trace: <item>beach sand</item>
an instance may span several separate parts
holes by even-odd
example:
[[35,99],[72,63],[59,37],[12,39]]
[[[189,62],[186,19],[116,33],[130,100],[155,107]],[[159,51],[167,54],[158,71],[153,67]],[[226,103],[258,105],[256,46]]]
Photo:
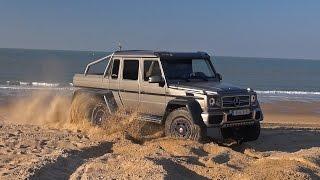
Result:
[[[1,107],[0,126],[0,179],[88,179],[237,179],[320,179],[320,118],[319,111],[320,103],[282,102],[277,102],[262,104],[265,115],[260,138],[256,141],[245,143],[241,145],[232,144],[219,144],[215,142],[200,143],[191,141],[163,138],[162,127],[145,122],[123,119],[122,128],[115,129],[110,133],[109,129],[78,125],[70,125],[66,120],[68,102],[64,98],[56,99],[42,108],[42,103],[30,101],[17,103],[14,107],[25,107],[22,111],[5,107]],[[33,114],[41,111],[44,115],[38,116]],[[24,105],[33,103],[32,107]],[[45,123],[41,122],[42,118]],[[138,133],[134,132],[139,129]]]

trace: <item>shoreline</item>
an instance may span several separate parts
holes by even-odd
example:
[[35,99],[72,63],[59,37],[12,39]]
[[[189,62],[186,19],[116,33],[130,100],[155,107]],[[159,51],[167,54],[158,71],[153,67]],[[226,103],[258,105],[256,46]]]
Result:
[[295,126],[299,126],[299,125],[303,126],[314,127],[312,126],[320,127],[320,102],[310,102],[284,101],[277,101],[279,102],[275,102],[263,103],[261,105],[262,110],[264,113],[264,119],[263,124],[290,124]]

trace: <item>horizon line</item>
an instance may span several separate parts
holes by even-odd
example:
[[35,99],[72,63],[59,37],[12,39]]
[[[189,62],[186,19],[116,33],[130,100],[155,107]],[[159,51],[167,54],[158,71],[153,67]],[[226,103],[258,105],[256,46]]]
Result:
[[[245,56],[227,55],[214,55],[210,57],[223,57],[240,58],[255,58],[270,59],[295,60],[306,60],[315,61],[319,61],[320,59],[310,58],[299,58],[281,57],[268,57],[250,56]],[[99,52],[104,53],[102,52],[108,53],[112,53],[113,51],[94,50],[84,50],[66,49],[56,49],[38,48],[22,48],[0,47],[0,49],[9,49],[26,50],[39,50],[56,51],[63,51],[80,52]],[[130,50],[129,48],[128,50]],[[210,53],[209,54],[210,56]]]

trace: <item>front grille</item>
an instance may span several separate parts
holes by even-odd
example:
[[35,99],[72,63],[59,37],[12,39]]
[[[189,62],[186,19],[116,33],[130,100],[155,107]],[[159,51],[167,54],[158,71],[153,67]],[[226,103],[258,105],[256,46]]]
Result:
[[246,95],[241,95],[243,96],[227,96],[222,98],[222,107],[225,108],[242,107],[251,105],[250,104],[250,96]]
[[234,121],[245,120],[252,119],[252,113],[245,115],[232,116],[234,115],[229,114],[227,117],[227,121]]

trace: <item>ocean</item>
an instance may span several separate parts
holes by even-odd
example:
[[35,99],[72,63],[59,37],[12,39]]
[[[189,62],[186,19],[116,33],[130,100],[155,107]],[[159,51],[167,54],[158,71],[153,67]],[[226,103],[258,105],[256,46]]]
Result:
[[[257,91],[261,101],[265,102],[272,101],[301,101],[305,102],[316,101],[320,101],[320,60],[288,59],[266,58],[215,56],[212,58],[216,71],[223,75],[223,81],[246,88],[249,87]],[[83,72],[87,63],[111,53],[105,52],[83,51],[49,50],[9,49],[0,49],[0,96],[15,96],[20,94],[29,90],[42,89],[46,89],[70,91],[74,88],[70,85],[73,74]]]

